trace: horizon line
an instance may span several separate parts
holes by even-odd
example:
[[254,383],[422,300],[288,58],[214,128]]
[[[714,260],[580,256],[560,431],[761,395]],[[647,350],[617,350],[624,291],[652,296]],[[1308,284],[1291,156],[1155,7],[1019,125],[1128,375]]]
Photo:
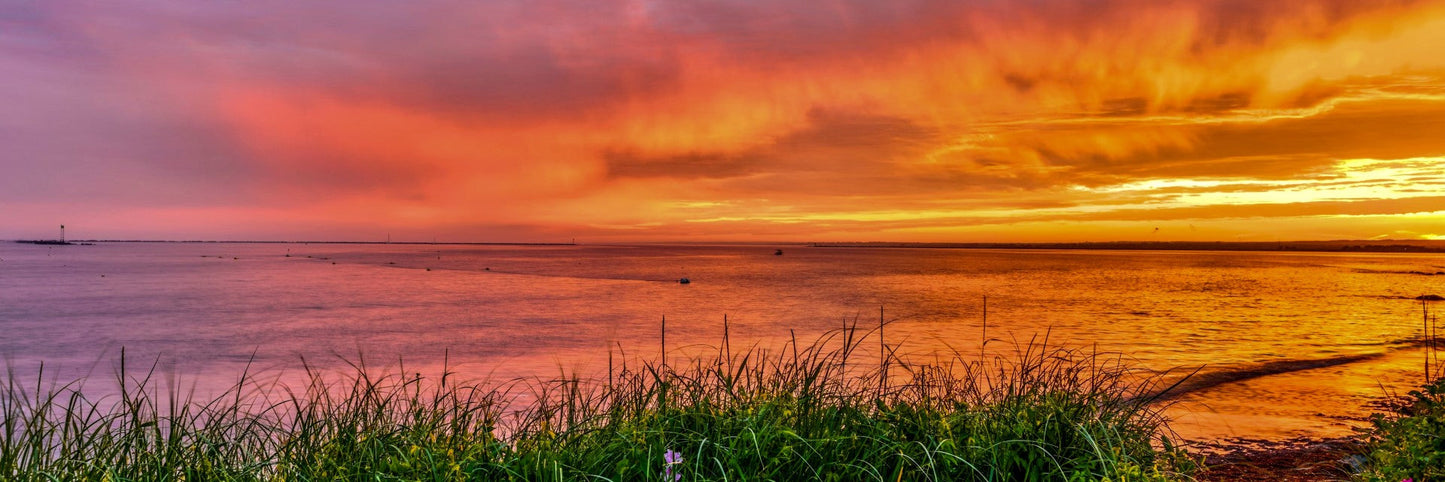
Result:
[[75,239],[71,240],[11,239],[6,241],[14,243],[49,244],[116,243],[234,244],[306,244],[381,245],[524,246],[556,246],[701,245],[787,245],[822,248],[890,248],[1057,249],[1108,249],[1237,250],[1252,248],[1273,248],[1271,250],[1313,250],[1346,251],[1356,248],[1414,247],[1418,251],[1445,252],[1445,240],[1431,239],[1386,239],[1283,240],[1265,241],[1212,240],[1208,241],[1156,240],[1070,241],[1028,242],[999,241],[987,242],[864,241],[632,241],[589,243],[569,242],[401,241],[317,240],[172,240],[150,239]]

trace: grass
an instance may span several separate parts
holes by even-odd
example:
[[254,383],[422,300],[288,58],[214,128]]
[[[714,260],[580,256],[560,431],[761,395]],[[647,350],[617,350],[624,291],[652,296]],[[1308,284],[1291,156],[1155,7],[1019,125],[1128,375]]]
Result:
[[1426,383],[1395,403],[1391,414],[1374,414],[1371,418],[1372,427],[1363,434],[1367,444],[1367,469],[1356,477],[1362,480],[1395,482],[1405,480],[1428,481],[1445,480],[1445,369],[1439,362],[1440,341],[1437,335],[1438,320],[1430,310],[1428,302],[1422,299],[1422,338],[1425,342],[1424,365]]
[[1367,435],[1367,470],[1361,473],[1358,478],[1363,480],[1395,482],[1408,479],[1419,481],[1445,480],[1445,378],[1438,378],[1432,383],[1410,393],[1403,403],[1396,407],[1396,413],[1388,415],[1378,414],[1372,416],[1372,428]]
[[[954,355],[925,364],[902,360],[898,349],[852,327],[823,335],[811,344],[790,343],[775,351],[753,347],[734,354],[726,337],[715,353],[674,366],[655,361],[610,367],[606,379],[585,379],[572,375],[495,384],[463,382],[447,371],[436,377],[374,372],[359,364],[347,373],[322,372],[305,365],[309,383],[300,387],[260,383],[245,373],[228,392],[207,401],[160,388],[153,368],[138,376],[120,369],[118,397],[91,399],[74,383],[43,390],[23,383],[11,372],[0,390],[0,478],[8,480],[612,480],[879,480],[1148,480],[1181,478],[1193,462],[1172,444],[1155,398],[1170,387],[1131,371],[1121,358],[1031,342],[1021,345],[1010,358]],[[869,353],[882,352],[883,358],[859,356],[870,337]]]

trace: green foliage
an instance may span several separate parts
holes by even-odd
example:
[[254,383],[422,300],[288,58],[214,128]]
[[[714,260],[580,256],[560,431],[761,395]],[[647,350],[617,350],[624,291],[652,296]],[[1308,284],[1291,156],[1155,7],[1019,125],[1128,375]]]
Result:
[[[826,335],[810,346],[788,346],[777,354],[758,349],[735,354],[725,349],[681,367],[647,363],[610,371],[605,381],[563,377],[490,385],[458,382],[447,372],[436,379],[401,375],[375,375],[360,365],[344,378],[307,369],[311,381],[307,387],[261,387],[244,375],[229,393],[207,402],[158,395],[150,376],[134,377],[121,372],[120,400],[104,405],[68,385],[45,391],[18,383],[12,372],[0,394],[0,477],[9,480],[569,480],[658,481],[677,473],[681,480],[927,480],[1171,480],[1192,466],[1187,456],[1170,445],[1155,400],[1161,391],[1152,378],[1138,376],[1112,358],[1029,343],[1013,359],[954,359],[930,364],[909,363],[891,355],[885,360],[858,358],[861,337],[852,329]],[[679,452],[682,460],[668,465],[664,453]]]
[[1368,436],[1368,447],[1369,469],[1359,477],[1364,480],[1397,482],[1401,480],[1412,479],[1418,481],[1445,480],[1445,378],[1441,378],[1419,390],[1410,392],[1407,402],[1401,406],[1397,414],[1391,415],[1375,414],[1372,418],[1373,427]]

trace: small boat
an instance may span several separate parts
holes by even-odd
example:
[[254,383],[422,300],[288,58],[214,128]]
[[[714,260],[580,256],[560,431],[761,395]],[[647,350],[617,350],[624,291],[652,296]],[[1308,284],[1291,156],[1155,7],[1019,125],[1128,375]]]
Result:
[[783,251],[781,249],[777,249],[774,254],[774,255],[779,256],[783,255]]
[[677,281],[681,284],[690,284],[690,279],[685,277],[681,278]]

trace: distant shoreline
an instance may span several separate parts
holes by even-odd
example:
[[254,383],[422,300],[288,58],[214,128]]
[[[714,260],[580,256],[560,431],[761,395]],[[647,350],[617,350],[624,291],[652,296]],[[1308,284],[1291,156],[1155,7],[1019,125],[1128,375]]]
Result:
[[73,240],[64,243],[52,240],[12,240],[16,243],[48,245],[74,245],[86,243],[121,243],[194,244],[328,244],[351,245],[455,245],[478,246],[575,246],[577,243],[508,242],[422,242],[418,241],[406,242],[368,241],[247,241],[225,240],[221,241],[211,240]]
[[[1445,253],[1445,240],[1332,240],[1324,241],[1245,242],[1221,241],[1206,242],[1194,241],[1130,241],[1043,243],[921,243],[899,242],[808,242],[705,243],[693,242],[671,243],[598,243],[594,246],[701,246],[718,245],[783,246],[824,248],[981,249],[1048,250],[1105,250],[1180,251],[1252,251],[1275,252],[1351,252],[1380,253]],[[579,246],[574,242],[555,243],[541,242],[430,242],[416,241],[398,242],[376,241],[274,241],[252,240],[89,240],[11,240],[16,243],[44,245],[75,245],[101,243],[212,244],[286,244],[444,246]]]
[[1057,243],[898,243],[876,242],[854,243],[808,243],[809,247],[826,248],[911,248],[934,249],[1016,249],[1107,250],[1201,251],[1367,252],[1390,253],[1445,253],[1445,241],[1427,240],[1336,240],[1330,241],[1255,242],[1200,242],[1178,241],[1142,242],[1136,241]]

